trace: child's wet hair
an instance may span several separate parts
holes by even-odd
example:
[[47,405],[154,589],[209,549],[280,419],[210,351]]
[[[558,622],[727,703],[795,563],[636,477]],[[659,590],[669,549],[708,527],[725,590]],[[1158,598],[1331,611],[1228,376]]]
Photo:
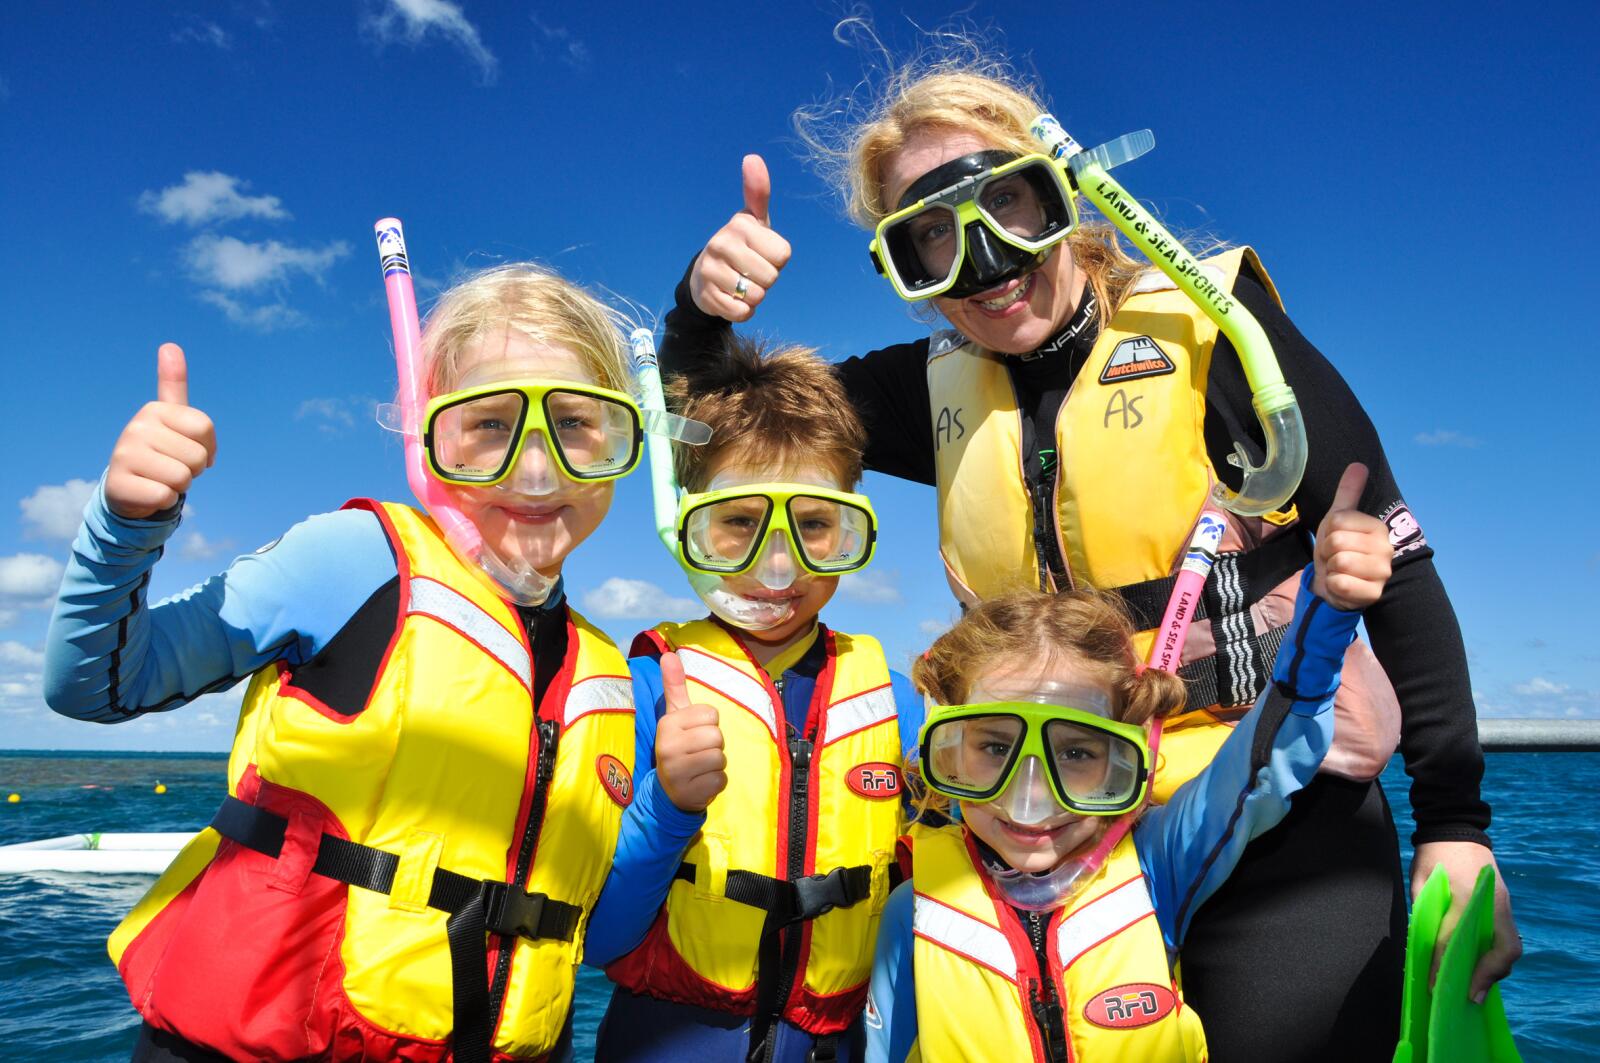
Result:
[[632,378],[622,331],[626,324],[621,314],[547,268],[531,263],[512,263],[481,271],[447,290],[428,314],[421,339],[430,397],[456,389],[461,378],[460,357],[473,340],[501,329],[523,334],[534,342],[566,349],[577,356],[596,385],[630,394]]
[[736,454],[740,465],[796,467],[819,466],[837,475],[839,487],[851,490],[862,476],[866,432],[832,366],[820,358],[814,349],[797,346],[770,347],[732,333],[721,352],[697,365],[688,375],[675,375],[667,384],[668,403],[683,415],[708,424],[714,433],[707,445],[675,447],[675,466],[679,483],[688,491],[701,491],[712,478],[709,470],[722,464],[729,454]]
[[916,689],[939,704],[965,704],[975,681],[999,666],[1069,662],[1105,684],[1112,694],[1113,719],[1138,724],[1179,711],[1186,700],[1185,684],[1176,675],[1142,667],[1133,649],[1134,628],[1122,603],[1113,596],[1090,590],[1054,594],[1025,590],[984,601],[971,608],[914,663],[911,676]]

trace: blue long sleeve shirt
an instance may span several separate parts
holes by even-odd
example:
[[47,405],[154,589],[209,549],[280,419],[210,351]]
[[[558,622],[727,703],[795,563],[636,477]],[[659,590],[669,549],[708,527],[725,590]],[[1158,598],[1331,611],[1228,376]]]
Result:
[[[1305,569],[1294,615],[1274,665],[1274,687],[1288,699],[1288,710],[1270,736],[1261,732],[1269,690],[1237,724],[1208,767],[1176,791],[1169,803],[1147,809],[1131,833],[1170,960],[1177,955],[1194,912],[1226,881],[1250,840],[1277,825],[1288,812],[1290,798],[1312,780],[1333,739],[1334,717],[1332,706],[1345,650],[1353,639],[1360,613],[1338,611],[1310,593],[1311,568]],[[909,881],[898,887],[887,902],[879,934],[865,1024],[868,1063],[905,1060],[918,1033],[913,961],[914,883]],[[1254,753],[1257,742],[1270,743],[1263,763]]]

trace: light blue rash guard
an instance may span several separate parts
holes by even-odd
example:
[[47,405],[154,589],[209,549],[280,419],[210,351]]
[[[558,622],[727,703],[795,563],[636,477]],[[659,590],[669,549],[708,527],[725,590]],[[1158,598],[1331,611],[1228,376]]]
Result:
[[[1131,832],[1170,961],[1175,960],[1194,912],[1225,882],[1249,841],[1277,825],[1288,812],[1290,797],[1311,782],[1333,739],[1333,703],[1345,651],[1354,637],[1361,613],[1338,611],[1310,593],[1311,566],[1303,574],[1295,613],[1274,664],[1273,685],[1290,699],[1289,710],[1272,736],[1265,764],[1252,772],[1252,746],[1269,738],[1258,732],[1266,693],[1234,728],[1211,763],[1198,775],[1178,789],[1168,804],[1147,808]],[[918,1030],[913,961],[914,882],[906,881],[890,895],[881,924],[864,1022],[868,1063],[903,1062],[916,1040]]]

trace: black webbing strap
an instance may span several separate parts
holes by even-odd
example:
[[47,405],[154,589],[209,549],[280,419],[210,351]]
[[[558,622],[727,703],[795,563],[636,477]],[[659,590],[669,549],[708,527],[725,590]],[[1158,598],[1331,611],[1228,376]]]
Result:
[[[1186,683],[1187,693],[1184,711],[1206,710],[1222,704],[1218,673],[1220,658],[1214,654],[1182,665],[1177,674]],[[1254,692],[1242,703],[1227,703],[1241,706],[1241,713],[1253,705],[1255,697],[1265,685],[1278,650],[1287,629],[1285,625],[1253,637],[1255,658],[1267,666],[1253,677]]]
[[[1219,561],[1231,557],[1245,589],[1245,607],[1251,606],[1273,588],[1296,573],[1312,560],[1311,544],[1307,536],[1296,528],[1273,537],[1252,550],[1227,552],[1219,555]],[[1176,574],[1117,588],[1111,592],[1120,597],[1129,610],[1138,631],[1152,630],[1160,624],[1177,580]],[[1202,600],[1193,616],[1194,620],[1210,619],[1213,615],[1211,603]],[[1214,570],[1208,585],[1217,578]]]
[[[782,962],[784,952],[780,930],[816,918],[836,908],[848,908],[871,897],[872,866],[859,864],[789,881],[738,869],[727,871],[724,897],[766,912],[758,945],[755,1004],[747,1061],[770,1059],[775,1046],[776,1027],[783,1011]],[[817,1038],[810,1057],[820,1062],[836,1058],[836,1038]],[[682,863],[674,874],[675,879],[694,883],[697,869],[694,864]]]
[[[451,958],[454,1016],[454,1058],[460,1063],[489,1063],[494,1016],[489,1015],[486,934],[490,932],[537,939],[571,940],[581,919],[581,908],[495,880],[479,880],[442,868],[435,868],[427,906],[451,914],[445,925]],[[323,833],[311,873],[378,893],[391,894],[400,859],[396,854]],[[288,820],[228,795],[210,825],[228,839],[276,860],[282,851]]]

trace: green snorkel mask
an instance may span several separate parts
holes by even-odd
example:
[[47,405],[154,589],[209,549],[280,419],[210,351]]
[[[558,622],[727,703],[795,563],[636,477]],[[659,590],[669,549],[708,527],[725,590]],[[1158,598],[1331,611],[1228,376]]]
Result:
[[1030,130],[1054,158],[1064,161],[1077,193],[1085,197],[1164,274],[1231,340],[1242,364],[1267,446],[1263,465],[1253,466],[1243,445],[1235,441],[1235,452],[1228,461],[1242,470],[1242,485],[1236,493],[1219,482],[1213,489],[1215,502],[1242,516],[1260,516],[1281,509],[1300,484],[1307,458],[1305,430],[1293,391],[1284,380],[1274,352],[1261,327],[1245,307],[1211,280],[1192,254],[1108,174],[1110,170],[1153,149],[1154,137],[1148,129],[1129,134],[1087,151],[1071,137],[1051,115],[1041,114],[1034,122]]

